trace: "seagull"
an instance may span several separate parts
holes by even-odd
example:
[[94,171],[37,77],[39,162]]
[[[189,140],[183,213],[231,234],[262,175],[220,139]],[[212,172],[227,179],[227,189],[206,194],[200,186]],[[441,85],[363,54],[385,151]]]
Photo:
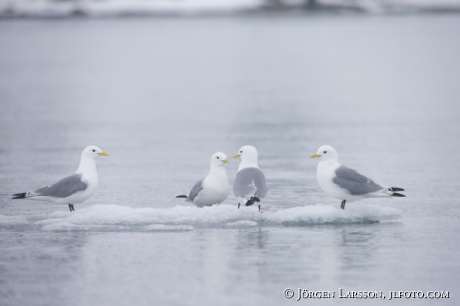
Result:
[[102,151],[99,147],[93,146],[88,146],[83,151],[81,157],[80,164],[75,174],[64,178],[50,186],[45,186],[32,191],[14,194],[12,199],[26,199],[44,201],[60,204],[68,204],[69,210],[74,212],[74,204],[80,203],[86,200],[93,195],[97,188],[98,184],[98,178],[95,159],[101,156],[109,156],[106,152]]
[[[260,203],[261,199],[265,197],[267,193],[267,187],[264,173],[260,169],[257,162],[258,160],[258,153],[255,147],[247,145],[240,148],[239,153],[233,156],[233,158],[241,158],[241,162],[234,182],[233,190],[238,202],[238,210],[241,204],[248,206],[252,205],[256,202]],[[261,213],[261,206],[259,203],[258,208]]]
[[319,158],[320,160],[317,169],[317,178],[319,184],[324,191],[331,196],[342,200],[341,207],[344,210],[346,201],[353,201],[373,197],[406,197],[402,194],[396,192],[405,190],[397,187],[382,187],[369,178],[352,169],[346,167],[338,163],[338,156],[336,151],[332,146],[326,145],[320,147],[316,154],[311,155],[310,158]]
[[199,207],[210,206],[221,203],[228,197],[229,191],[229,186],[226,171],[224,165],[229,162],[226,155],[220,151],[211,156],[210,165],[210,170],[207,176],[197,182],[190,192],[189,196],[183,195],[176,196],[176,198],[185,198],[187,201],[192,202]]

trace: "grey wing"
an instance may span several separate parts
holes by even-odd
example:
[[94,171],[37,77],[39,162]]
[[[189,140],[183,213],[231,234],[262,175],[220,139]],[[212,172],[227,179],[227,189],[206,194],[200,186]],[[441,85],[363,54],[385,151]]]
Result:
[[333,178],[333,182],[338,185],[342,188],[347,190],[351,195],[362,195],[375,192],[384,189],[380,185],[376,184],[373,180],[363,175],[352,169],[348,168],[344,166],[341,166],[335,170],[336,177]]
[[236,176],[234,183],[233,189],[235,196],[239,197],[250,196],[255,196],[259,198],[264,198],[267,193],[267,187],[266,183],[265,176],[261,170],[257,168],[246,168],[239,171]]
[[194,200],[201,190],[203,190],[203,180],[205,179],[200,179],[195,185],[190,192],[188,199],[193,202]]
[[50,186],[45,186],[37,189],[31,192],[31,196],[47,196],[61,198],[65,198],[75,193],[86,190],[88,186],[86,183],[81,180],[82,175],[78,174],[74,174],[65,178]]

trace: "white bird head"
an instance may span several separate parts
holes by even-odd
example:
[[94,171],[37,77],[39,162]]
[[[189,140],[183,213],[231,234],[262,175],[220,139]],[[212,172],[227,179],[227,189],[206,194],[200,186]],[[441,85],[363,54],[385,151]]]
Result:
[[247,145],[240,148],[238,153],[232,157],[235,158],[241,158],[243,162],[252,163],[257,164],[258,157],[258,153],[255,147],[248,145]]
[[311,155],[310,158],[320,158],[321,161],[325,161],[332,160],[337,161],[338,159],[338,155],[336,151],[332,146],[328,145],[324,145],[319,148],[316,154]]
[[211,157],[211,162],[210,160],[211,165],[217,166],[221,166],[223,167],[226,163],[230,163],[229,162],[227,158],[226,154],[225,154],[221,152],[216,152],[218,153],[214,153]]
[[99,147],[95,146],[89,146],[85,148],[82,153],[82,158],[85,157],[85,158],[94,159],[98,158],[100,156],[108,156],[108,154],[100,149]]

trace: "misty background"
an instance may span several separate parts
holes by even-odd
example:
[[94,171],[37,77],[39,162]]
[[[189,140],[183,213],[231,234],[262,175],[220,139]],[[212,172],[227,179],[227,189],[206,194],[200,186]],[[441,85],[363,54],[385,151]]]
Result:
[[[290,300],[283,297],[283,289],[382,291],[388,298],[361,301],[370,305],[458,305],[460,206],[458,198],[460,135],[460,85],[460,20],[458,1],[163,1],[0,1],[0,258],[0,305],[288,305],[307,302],[316,305],[356,305],[355,299]],[[196,181],[208,174],[210,156],[219,150],[232,157],[241,146],[251,144],[259,150],[259,165],[266,175],[269,193],[262,203],[263,215],[253,207],[238,209],[233,193],[219,206],[199,208],[174,196],[188,193]],[[317,161],[309,158],[324,143],[336,147],[340,162],[387,186],[404,187],[407,198],[371,199],[348,203],[345,210],[340,209],[340,201],[323,193],[316,180]],[[82,149],[95,144],[111,155],[97,160],[99,186],[94,196],[69,211],[67,205],[33,201],[12,201],[10,195],[53,183],[77,169]],[[389,290],[450,291],[449,299],[401,299],[388,301]],[[232,158],[226,168],[230,185],[235,177],[239,162]]]

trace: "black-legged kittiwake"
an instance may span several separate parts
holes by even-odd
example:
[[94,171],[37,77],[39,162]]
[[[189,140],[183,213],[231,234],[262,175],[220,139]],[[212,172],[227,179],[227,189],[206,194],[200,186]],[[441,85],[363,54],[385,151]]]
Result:
[[80,203],[86,200],[93,195],[97,188],[98,184],[98,178],[95,159],[101,156],[108,156],[108,154],[95,146],[89,146],[84,149],[82,153],[79,167],[76,172],[72,175],[64,178],[50,186],[45,186],[32,191],[14,194],[12,199],[27,199],[51,202],[59,204],[68,204],[69,210],[74,212],[74,204]]
[[244,205],[249,206],[254,204],[254,202],[258,202],[259,213],[261,211],[261,207],[260,203],[261,199],[265,197],[267,193],[267,187],[264,173],[260,169],[257,162],[258,160],[258,153],[255,147],[247,145],[240,148],[239,153],[232,157],[235,158],[241,158],[241,162],[234,182],[233,191],[238,200],[238,210],[241,204]]
[[382,187],[369,178],[352,169],[345,167],[338,162],[338,156],[336,151],[332,146],[326,145],[320,147],[316,154],[311,155],[311,158],[319,158],[320,161],[317,167],[317,178],[319,184],[324,191],[331,196],[342,200],[341,207],[344,210],[346,201],[356,201],[364,198],[377,197],[406,197],[402,194],[396,192],[405,190],[397,187]]
[[209,206],[222,203],[228,196],[229,192],[229,185],[226,172],[224,165],[229,162],[225,153],[217,152],[211,156],[210,165],[210,170],[207,176],[197,182],[190,192],[189,196],[183,195],[176,196],[176,198],[185,198],[189,201],[200,207]]

